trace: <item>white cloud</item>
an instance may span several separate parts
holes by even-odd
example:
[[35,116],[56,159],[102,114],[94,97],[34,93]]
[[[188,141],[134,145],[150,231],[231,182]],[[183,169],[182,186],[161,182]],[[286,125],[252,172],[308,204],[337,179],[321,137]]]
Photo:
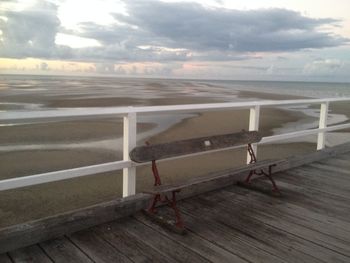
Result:
[[[206,76],[233,77],[237,74],[253,74],[266,77],[270,77],[301,74],[308,75],[328,74],[348,75],[350,60],[348,49],[349,39],[334,33],[343,22],[335,16],[319,18],[310,16],[305,13],[283,8],[254,9],[253,6],[278,6],[283,7],[292,5],[276,4],[272,0],[267,3],[249,0],[251,9],[242,7],[247,2],[240,2],[240,9],[227,8],[229,1],[210,0],[206,1],[154,0],[107,0],[103,1],[97,0],[28,0],[24,1],[7,1],[6,5],[17,8],[0,8],[0,58],[39,58],[49,63],[52,71],[53,67],[49,60],[60,60],[92,63],[89,70],[100,73],[124,75],[172,75],[179,76],[191,71],[195,77]],[[36,62],[38,71],[46,67]],[[315,59],[316,56],[327,59]]]
[[206,60],[219,61],[233,61],[254,58],[254,52],[270,52],[293,51],[312,48],[316,49],[320,48],[337,46],[345,44],[348,40],[328,32],[318,31],[320,26],[336,24],[338,20],[329,18],[317,19],[306,17],[297,12],[283,9],[235,10],[219,8],[207,8],[197,3],[188,2],[184,3],[167,3],[155,0],[141,1],[143,0],[124,1],[125,10],[128,14],[114,13],[114,23],[109,25],[103,25],[92,22],[81,23],[79,29],[63,29],[58,18],[58,6],[52,3],[38,0],[32,7],[19,11],[5,11],[3,14],[8,20],[0,20],[0,28],[3,32],[2,37],[0,55],[4,57],[23,58],[28,57],[66,59],[85,61],[146,61],[150,62],[175,61],[202,61]]
[[93,46],[97,47],[102,45],[97,41],[94,39],[85,38],[73,35],[66,34],[62,33],[57,33],[56,36],[55,41],[56,45],[63,45],[68,46],[72,48],[95,47]]
[[307,75],[312,75],[317,74],[315,75],[333,74],[339,72],[343,67],[344,69],[345,64],[344,62],[337,59],[318,59],[316,60],[315,60],[310,63],[308,63],[304,66],[303,73]]
[[46,62],[42,62],[39,67],[41,71],[42,70],[45,71],[49,70],[49,66]]
[[4,11],[2,15],[6,17],[6,20],[0,19],[0,29],[2,32],[2,39],[0,43],[0,57],[19,58],[35,57],[40,58],[64,57],[69,56],[70,49],[66,47],[58,46],[55,43],[55,38],[60,26],[60,22],[57,17],[57,5],[44,1],[36,1],[34,5],[27,9],[20,11]]

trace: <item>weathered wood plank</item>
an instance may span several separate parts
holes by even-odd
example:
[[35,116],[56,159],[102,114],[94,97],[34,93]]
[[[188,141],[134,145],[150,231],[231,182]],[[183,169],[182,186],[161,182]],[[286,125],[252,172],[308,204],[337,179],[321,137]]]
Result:
[[346,160],[341,158],[343,156],[336,156],[338,157],[327,159],[322,161],[318,161],[310,164],[318,164],[329,165],[337,167],[343,167],[347,170],[349,170],[350,168],[350,160]]
[[141,163],[144,162],[149,162],[153,160],[158,160],[163,159],[202,152],[209,151],[243,145],[250,143],[255,143],[260,141],[262,137],[257,131],[243,131],[238,133],[211,136],[196,138],[161,144],[137,147],[133,149],[130,153],[130,158],[135,162]]
[[[320,190],[330,188],[328,189],[333,189],[334,194],[338,194],[339,190],[347,193],[343,196],[349,196],[350,183],[348,179],[348,176],[344,176],[340,173],[335,173],[327,171],[314,167],[309,166],[304,166],[296,168],[291,170],[285,171],[278,176],[279,179],[281,174],[281,180],[289,179],[294,180],[298,180],[305,183],[307,187],[317,186]],[[282,175],[289,175],[286,177]]]
[[[221,191],[233,192],[233,197],[235,201],[248,204],[250,208],[266,211],[271,211],[278,216],[288,218],[288,220],[302,225],[314,230],[331,236],[335,236],[336,238],[350,243],[350,223],[340,220],[339,220],[324,213],[316,213],[308,209],[289,203],[289,196],[283,194],[282,198],[271,198],[266,195],[244,189],[233,188],[226,188]],[[226,201],[226,197],[222,197],[214,200],[223,202]]]
[[[189,229],[198,235],[202,236],[210,241],[223,247],[252,262],[277,262],[290,261],[287,259],[292,258],[297,262],[319,262],[319,261],[297,249],[299,243],[294,239],[267,226],[259,222],[255,222],[239,215],[234,215],[227,216],[227,214],[215,209],[212,206],[208,207],[197,199],[193,202],[192,200],[186,201],[182,204],[184,214],[184,218]],[[220,214],[220,217],[216,216]]]
[[[320,175],[319,181],[315,181],[310,178],[306,178],[307,176],[303,178],[298,178],[297,174],[293,173],[294,176],[279,178],[279,185],[282,187],[289,187],[290,191],[295,191],[301,190],[303,194],[307,195],[308,194],[314,194],[319,196],[316,198],[329,199],[330,202],[339,203],[340,206],[346,207],[350,207],[349,203],[350,199],[346,190],[340,188],[336,185],[332,185],[328,186],[324,185],[328,182],[326,178],[323,183]],[[332,179],[327,179],[330,180]]]
[[273,200],[269,200],[260,195],[253,195],[249,194],[250,198],[246,196],[240,197],[236,191],[232,189],[225,189],[225,191],[234,192],[234,195],[230,198],[234,199],[234,203],[238,202],[238,205],[245,204],[251,209],[255,209],[259,211],[263,211],[264,215],[268,214],[269,215],[274,218],[278,218],[282,219],[287,222],[300,225],[302,229],[304,227],[322,234],[322,236],[329,236],[336,239],[342,243],[350,243],[350,233],[349,224],[343,221],[337,220],[338,225],[329,220],[334,219],[331,217],[327,217],[323,214],[318,214],[317,219],[313,219],[312,215],[309,216],[310,212],[307,210],[303,210],[304,214],[298,213],[298,210],[289,209],[287,206],[289,204],[288,199],[284,198],[285,203],[283,208],[283,205],[275,204]]
[[87,231],[81,231],[73,234],[68,237],[71,241],[85,253],[91,259],[95,262],[107,262],[105,263],[114,262],[126,262],[131,263],[132,261],[114,247],[99,236],[93,231],[85,230]]
[[[0,253],[6,252],[17,248],[36,243],[53,238],[61,236],[66,233],[70,233],[119,218],[130,215],[140,210],[146,206],[150,196],[148,195],[139,194],[130,199],[120,200],[116,200],[69,212],[51,217],[33,221],[18,225],[0,229]],[[350,151],[350,143],[330,148],[329,148],[306,155],[288,158],[286,162],[276,167],[275,171],[285,170],[315,161],[324,160]],[[195,185],[183,191],[179,195],[179,199],[196,195],[224,187],[232,184],[238,179],[246,175],[246,171],[229,174],[225,177],[221,176],[225,171],[216,174],[222,174],[217,179],[201,184]],[[307,207],[302,206],[311,210],[314,203],[310,202]],[[296,202],[295,205],[301,205],[301,203]],[[339,156],[343,159],[347,158]],[[323,212],[319,209],[318,212]]]
[[[189,229],[196,234],[201,236],[222,247],[223,247],[252,262],[269,262],[273,261],[282,262],[289,262],[289,258],[293,258],[294,262],[316,263],[321,262],[309,254],[305,254],[302,250],[298,249],[298,242],[294,238],[279,232],[261,223],[257,223],[251,224],[252,220],[246,220],[241,216],[236,216],[229,218],[224,215],[223,219],[220,215],[220,220],[215,220],[213,214],[218,212],[211,209],[207,210],[202,210],[202,203],[194,203],[186,201],[183,207],[184,218]],[[201,212],[192,209],[198,205]],[[254,251],[252,255],[246,251]],[[230,222],[227,224],[226,220]]]
[[281,231],[288,232],[303,239],[308,240],[318,245],[324,249],[328,248],[328,254],[332,256],[333,260],[335,258],[341,262],[347,262],[350,257],[350,243],[338,240],[338,239],[332,236],[325,235],[317,231],[314,231],[300,224],[295,223],[295,221],[288,221],[288,219],[284,217],[281,218],[281,215],[276,215],[272,209],[267,212],[263,211],[265,210],[251,208],[249,204],[245,202],[243,203],[235,200],[235,198],[232,198],[232,193],[228,195],[226,191],[221,191],[219,196],[227,195],[227,202],[217,202],[217,200],[213,200],[206,196],[202,196],[200,197],[213,204],[217,204],[217,206],[221,207],[223,212],[233,206],[241,207],[241,213],[245,213],[246,215],[278,229]]
[[53,262],[42,250],[39,246],[35,245],[23,248],[10,252],[9,253],[10,256],[12,260],[16,263],[48,263]]
[[[288,186],[287,192],[292,191],[296,192],[301,189],[302,194],[317,194],[320,199],[328,198],[332,202],[338,202],[342,206],[347,207],[350,200],[346,192],[340,189],[337,189],[337,186],[323,186],[327,182],[318,181],[313,184],[313,180],[310,178],[304,179],[306,178],[299,179],[297,174],[294,178],[293,176],[280,178],[278,180],[279,185],[282,189]],[[261,182],[265,182],[262,179]],[[289,176],[291,174],[288,172]]]
[[278,165],[285,162],[285,160],[277,160],[267,159],[269,160],[265,160],[252,164],[246,165],[232,169],[227,170],[223,171],[217,174],[213,174],[209,176],[204,176],[186,180],[187,181],[176,183],[178,184],[164,185],[156,186],[151,189],[145,191],[145,193],[155,194],[168,192],[175,191],[180,189],[189,188],[199,184],[202,184],[217,180],[218,179],[227,177],[234,174],[239,174],[242,172],[248,172],[255,169],[266,169],[270,165],[274,164]]
[[12,262],[8,255],[6,253],[4,254],[0,254],[0,262],[3,263],[12,263]]
[[[168,231],[158,224],[153,223],[149,218],[147,218],[142,214],[140,213],[134,216],[137,220],[168,237],[169,238],[189,248],[195,252],[201,255],[205,258],[213,262],[248,262],[234,254],[220,247],[219,247],[208,241],[191,232],[186,233],[186,235],[177,235],[169,231]],[[162,210],[168,210],[165,206]],[[166,211],[171,213],[174,211]]]
[[[335,172],[341,175],[343,174],[345,175],[341,177],[344,178],[346,177],[344,176],[348,176],[349,179],[350,172],[350,168],[345,168],[343,164],[340,168],[339,165],[329,164],[316,163],[312,163],[308,166],[319,169],[331,172]],[[350,167],[350,164],[349,165]]]
[[[241,231],[255,238],[272,246],[276,244],[285,244],[291,252],[296,250],[296,253],[304,253],[303,257],[308,255],[317,259],[317,263],[321,261],[328,262],[347,262],[348,257],[326,248],[320,245],[315,243],[313,239],[307,239],[294,234],[295,228],[286,227],[282,228],[276,222],[282,221],[282,219],[278,219],[272,224],[266,220],[262,220],[256,216],[257,211],[255,210],[247,209],[247,205],[243,205],[220,203],[216,206],[217,201],[213,202],[201,196],[190,201],[202,206],[200,208],[202,215],[205,215],[221,214],[217,221],[222,224],[229,226],[237,231]],[[295,262],[294,256],[284,257],[291,262]],[[185,211],[189,212],[190,210]]]
[[94,231],[105,240],[113,246],[119,250],[130,259],[134,262],[167,262],[172,263],[177,261],[167,255],[160,252],[148,245],[144,241],[145,237],[136,237],[132,235],[126,231],[123,222],[127,220],[131,220],[130,217],[120,220],[116,221],[93,228],[92,231]]
[[193,263],[200,262],[211,262],[205,258],[201,255],[193,251],[189,248],[167,237],[155,230],[145,225],[138,221],[134,220],[130,220],[125,222],[124,226],[127,232],[139,239],[143,238],[145,243],[153,248],[166,255],[180,262],[189,262]]
[[29,222],[0,229],[0,253],[10,251],[19,247],[23,247],[35,243],[37,243],[54,238],[90,227],[117,219],[123,217],[128,216],[140,210],[146,206],[150,197],[144,194],[138,194],[134,196],[115,200],[68,212]]
[[350,156],[349,155],[346,155],[342,156],[337,156],[337,159],[346,160],[346,161],[350,160]]
[[336,167],[329,164],[321,165],[317,165],[317,162],[314,166],[313,163],[300,167],[297,167],[309,170],[315,170],[314,175],[315,175],[319,174],[316,172],[320,171],[321,173],[321,175],[330,176],[334,174],[336,174],[336,176],[332,176],[331,178],[333,178],[336,180],[341,180],[345,181],[349,186],[348,179],[350,174],[349,171],[350,167],[349,169],[346,169],[343,167],[336,166]]
[[[299,186],[291,186],[286,183],[280,181],[279,184],[282,188],[284,190],[283,195],[288,196],[288,203],[296,205],[302,207],[315,213],[322,213],[332,217],[336,219],[341,220],[348,223],[350,222],[347,211],[344,212],[343,204],[338,202],[330,201],[329,199],[322,197],[316,193],[303,190],[305,192],[301,192],[295,189],[301,190]],[[290,189],[296,188],[293,190],[284,189],[288,187]],[[337,207],[338,204],[343,207]],[[317,196],[316,198],[312,198],[313,196]],[[344,208],[347,209],[347,207]]]
[[290,188],[291,190],[303,188],[305,193],[311,192],[315,193],[320,194],[320,196],[328,198],[332,201],[340,201],[345,206],[348,204],[350,196],[350,184],[341,180],[336,179],[335,175],[328,175],[321,171],[314,171],[314,173],[309,169],[304,169],[298,168],[298,170],[294,170],[285,172],[285,176],[278,177],[279,182],[283,182],[288,183],[295,186]]
[[41,243],[40,246],[45,252],[54,262],[70,263],[85,263],[94,262],[89,258],[79,249],[65,237],[61,237],[61,238],[54,239]]

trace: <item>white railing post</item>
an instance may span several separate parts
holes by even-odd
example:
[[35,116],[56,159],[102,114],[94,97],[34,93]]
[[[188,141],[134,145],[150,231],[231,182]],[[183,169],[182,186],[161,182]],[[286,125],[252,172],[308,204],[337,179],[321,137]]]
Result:
[[[136,145],[136,133],[137,135],[136,127],[137,121],[136,117],[136,113],[132,112],[127,114],[124,118],[123,124],[124,130],[123,135],[124,133],[123,140],[123,161],[130,161],[129,153]],[[136,191],[136,167],[128,167],[123,169],[123,197],[134,195]]]
[[[260,110],[260,106],[258,105],[250,108],[249,125],[249,131],[258,131],[259,127]],[[257,157],[257,144],[253,144],[252,147]],[[250,161],[250,156],[248,152],[247,154],[247,163],[251,162]]]
[[[329,102],[325,102],[321,104],[320,110],[319,127],[320,129],[328,127],[327,126],[328,110],[329,106]],[[319,134],[318,132],[317,146],[317,150],[320,150],[325,148],[326,134],[325,132],[320,132]]]

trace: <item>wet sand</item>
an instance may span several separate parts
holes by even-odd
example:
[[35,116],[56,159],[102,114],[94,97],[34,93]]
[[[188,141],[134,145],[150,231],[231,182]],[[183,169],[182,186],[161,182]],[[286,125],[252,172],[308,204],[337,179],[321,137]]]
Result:
[[[0,192],[0,226],[10,225],[86,206],[113,199],[120,196],[122,191],[122,180],[121,171],[108,173],[30,187]],[[72,150],[52,150],[48,151],[40,150],[17,151],[0,154],[1,178],[14,177],[111,161],[118,160],[121,154],[116,151],[89,149],[74,149]],[[88,140],[102,138],[120,137],[122,130],[120,121],[107,119],[105,120],[72,121],[65,122],[63,132],[58,126],[63,124],[39,124],[35,127],[29,128],[18,128],[17,132],[2,134],[4,141],[14,143],[23,142],[30,143],[40,141],[71,142],[77,139],[82,140]],[[205,112],[183,120],[170,128],[148,139],[152,143],[156,143],[209,135],[235,132],[248,128],[248,110],[237,110],[239,111],[215,112]],[[221,170],[244,164],[246,156],[245,149],[237,149],[159,163],[159,167],[164,184],[190,177],[203,175],[209,172]],[[273,108],[262,109],[261,116],[260,129],[264,136],[271,135],[273,128],[277,128],[286,123],[292,123],[301,119],[314,120],[302,113]],[[314,151],[316,146],[312,143],[286,143],[275,145],[264,145],[259,148],[258,155],[260,159],[290,156]],[[137,191],[150,187],[153,179],[148,166],[137,167]],[[151,104],[164,104],[166,100],[171,104],[186,104],[191,102],[191,98],[178,97],[169,100],[165,99],[154,100]],[[279,95],[275,96],[257,93],[249,94],[243,92],[241,97],[248,96],[275,99],[281,99]],[[209,98],[196,98],[193,103],[218,102],[217,100]],[[154,124],[150,123],[145,123],[139,127],[139,131],[146,131],[152,129]],[[93,102],[89,101],[88,105],[105,105],[106,100]],[[75,104],[69,104],[68,107],[76,106],[80,107],[84,105],[81,100]],[[107,105],[114,106],[115,101]],[[288,95],[282,98],[291,99]]]
[[[175,125],[169,130],[163,132],[147,140],[151,143],[161,143],[169,141],[185,139],[196,137],[208,136],[218,134],[223,134],[237,132],[241,131],[243,129],[248,130],[249,114],[249,110],[235,110],[231,111],[225,111],[205,112],[197,115],[198,117],[186,119]],[[267,136],[272,135],[272,129],[280,127],[285,123],[295,122],[301,118],[309,118],[301,113],[291,112],[274,108],[264,108],[261,112],[260,126],[259,129],[263,136]]]
[[239,93],[239,97],[242,98],[249,98],[247,99],[255,98],[267,100],[286,100],[299,99],[303,99],[308,98],[304,96],[288,95],[279,94],[267,93],[251,91],[240,91]]
[[[350,103],[348,102],[338,102],[334,103],[331,103],[329,108],[330,112],[340,114],[342,114],[346,116],[350,119]],[[341,130],[338,132],[350,132],[350,129],[343,129],[345,130]],[[346,123],[345,121],[344,123]]]
[[[329,106],[329,113],[333,114],[337,114],[344,115],[349,119],[350,119],[350,103],[348,102],[331,102]],[[343,130],[339,130],[335,132],[340,133],[342,132],[345,133],[350,133],[350,129],[345,129]],[[309,107],[315,109],[319,110],[321,106],[317,105],[312,105]],[[344,121],[337,124],[343,124],[348,123],[348,121]]]
[[[62,121],[47,123],[37,123],[28,125],[10,126],[0,127],[0,145],[30,144],[39,143],[45,144],[46,143],[73,143],[78,141],[101,140],[121,136],[123,129],[123,123],[121,118],[117,118],[113,119],[109,118],[101,118],[103,119],[95,120]],[[156,126],[152,123],[138,123],[137,129],[141,132],[150,130]]]
[[91,99],[68,99],[64,98],[51,101],[48,105],[49,107],[58,108],[66,108],[89,107],[106,107],[137,106],[143,106],[166,105],[185,104],[206,103],[210,103],[217,102],[223,100],[215,100],[211,98],[205,98],[201,97],[197,98],[195,97],[179,96],[175,94],[168,94],[174,97],[164,98],[134,99],[136,98],[125,97],[121,98],[119,97]]

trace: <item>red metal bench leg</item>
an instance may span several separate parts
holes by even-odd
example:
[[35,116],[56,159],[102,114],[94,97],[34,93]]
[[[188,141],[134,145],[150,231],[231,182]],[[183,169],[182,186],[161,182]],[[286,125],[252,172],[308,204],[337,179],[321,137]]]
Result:
[[[185,229],[184,224],[180,211],[177,206],[176,197],[176,193],[181,191],[180,190],[172,191],[172,195],[171,199],[166,196],[168,195],[157,193],[159,194],[154,194],[153,198],[150,202],[149,207],[143,211],[150,216],[159,223],[165,226],[178,233],[183,234],[185,233]],[[169,207],[173,208],[175,215],[175,225],[171,224],[165,220],[160,216],[156,215],[156,207],[159,202],[162,203],[167,203]],[[156,162],[156,160],[152,160],[152,171],[154,178],[154,186],[161,186],[161,181]],[[146,143],[148,146],[149,144],[147,141]]]
[[[272,167],[276,166],[276,164],[271,164],[273,165],[269,165],[268,172],[267,174],[263,169],[260,169],[260,172],[257,172],[255,169],[250,171],[243,184],[248,185],[249,185],[250,182],[253,175],[263,175],[267,177],[270,181],[272,184],[273,191],[277,193],[281,193],[280,192],[278,188],[277,185],[272,177]],[[250,156],[250,164],[258,162],[257,161],[257,159],[255,153],[251,144],[248,144],[248,145],[247,149]],[[241,184],[242,186],[242,183],[238,183]]]
[[[181,191],[179,190],[174,190],[176,191],[172,191],[172,197],[170,198],[165,194],[156,194],[151,202],[149,208],[146,210],[142,210],[144,211],[146,215],[150,216],[153,220],[165,227],[179,234],[185,234],[186,230],[182,218],[180,211],[177,206],[176,197],[176,193]],[[167,203],[168,206],[174,211],[175,215],[175,219],[174,223],[165,219],[162,215],[157,215],[156,210],[156,205],[158,202]]]
[[[161,182],[159,174],[157,167],[156,162],[154,159],[152,162],[152,171],[154,178],[154,186],[162,185],[161,184]],[[152,201],[151,201],[149,206],[147,210],[150,213],[154,214],[156,211],[156,209],[155,208],[158,202],[162,201],[161,198],[160,194],[156,194],[156,196],[155,194]]]
[[161,181],[160,177],[156,163],[156,162],[154,159],[152,162],[152,171],[154,178],[155,182],[154,180],[154,186],[156,186],[161,185]]
[[155,194],[151,202],[150,203],[149,208],[148,206],[147,212],[154,214],[155,214],[156,210],[155,208],[158,202],[161,201],[161,197],[160,194],[156,194],[156,196]]
[[269,165],[268,172],[269,173],[265,173],[262,169],[262,173],[269,179],[272,184],[273,190],[275,192],[280,193],[280,191],[277,186],[277,185],[274,180],[272,176],[272,167],[276,166],[274,163],[273,165]]
[[251,177],[255,174],[255,170],[251,170],[248,176],[246,177],[245,182],[246,183],[250,183]]
[[249,163],[251,164],[257,162],[257,159],[252,146],[253,145],[249,144],[248,145],[247,149],[250,156],[250,161]]
[[184,229],[184,225],[180,211],[177,206],[176,199],[176,193],[181,191],[179,190],[175,190],[177,191],[172,191],[172,199],[169,203],[170,207],[174,210],[176,219],[175,225],[177,225],[175,226],[181,229]]
[[[257,161],[257,159],[251,144],[248,144],[248,145],[247,149],[250,156],[250,160],[249,164],[256,163]],[[245,183],[250,183],[251,178],[255,173],[256,175],[256,170],[251,170],[245,180]]]

